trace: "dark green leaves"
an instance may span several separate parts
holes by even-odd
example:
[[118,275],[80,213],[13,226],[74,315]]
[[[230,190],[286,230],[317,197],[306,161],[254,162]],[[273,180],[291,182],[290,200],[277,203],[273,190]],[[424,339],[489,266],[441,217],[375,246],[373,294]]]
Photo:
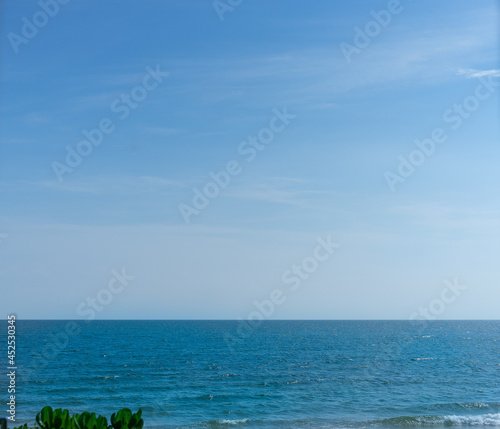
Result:
[[125,408],[120,410],[115,414],[111,415],[111,424],[110,428],[117,429],[142,429],[144,423],[141,418],[142,412],[141,408],[137,413],[133,414],[129,408]]
[[[142,429],[144,424],[141,418],[142,412],[140,408],[137,413],[133,414],[130,409],[126,408],[120,410],[111,416],[111,425],[108,426],[108,422],[105,416],[98,416],[94,413],[84,412],[81,414],[77,414],[70,416],[68,410],[59,409],[53,410],[50,406],[46,406],[36,415],[36,427],[43,429]],[[13,429],[29,429],[27,424]]]

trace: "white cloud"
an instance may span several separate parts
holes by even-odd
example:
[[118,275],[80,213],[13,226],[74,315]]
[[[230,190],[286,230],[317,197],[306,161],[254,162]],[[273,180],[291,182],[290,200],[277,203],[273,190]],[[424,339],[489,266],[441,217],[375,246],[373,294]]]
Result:
[[333,196],[339,194],[330,189],[320,189],[319,184],[315,183],[314,187],[311,181],[296,178],[282,177],[266,177],[259,180],[245,181],[241,181],[224,193],[224,197],[234,198],[280,204],[308,207],[312,207],[315,201],[319,203],[318,199],[323,199],[328,195]]
[[178,134],[185,132],[185,129],[166,127],[144,127],[144,130],[150,133],[154,134],[158,134],[164,136],[166,136]]
[[469,79],[483,77],[491,76],[494,77],[500,77],[500,69],[483,70],[473,69],[467,69],[461,68],[457,70],[457,74],[459,75],[463,75],[467,78]]
[[155,176],[126,176],[98,177],[94,176],[80,180],[68,181],[61,183],[54,180],[32,182],[22,181],[19,185],[29,185],[30,188],[37,187],[57,191],[93,194],[120,193],[129,194],[149,192],[163,192],[181,188],[185,185],[181,182]]

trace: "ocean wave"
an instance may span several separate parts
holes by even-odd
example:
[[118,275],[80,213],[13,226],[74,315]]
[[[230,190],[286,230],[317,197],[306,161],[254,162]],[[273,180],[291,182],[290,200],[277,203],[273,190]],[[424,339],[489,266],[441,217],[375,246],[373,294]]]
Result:
[[250,421],[250,419],[246,418],[242,418],[244,419],[233,419],[235,420],[227,419],[221,419],[214,421],[217,423],[215,424],[224,425],[232,425],[245,423]]
[[409,360],[417,360],[415,361],[424,360],[436,360],[439,358],[427,357],[418,357],[416,358],[412,358]]
[[451,426],[455,425],[462,426],[500,426],[500,413],[495,414],[467,415],[426,416],[404,416],[382,420],[377,422],[385,425],[406,426],[429,426],[438,425]]
[[251,419],[247,418],[241,419],[219,419],[201,422],[196,424],[193,426],[187,426],[190,428],[213,428],[215,429],[219,428],[223,428],[235,426],[243,426],[247,423],[251,422]]
[[461,410],[466,409],[470,410],[479,409],[490,409],[495,412],[500,412],[500,403],[494,402],[490,403],[476,402],[469,402],[467,403],[439,403],[428,407],[429,410],[440,410],[442,409],[450,411],[451,410]]

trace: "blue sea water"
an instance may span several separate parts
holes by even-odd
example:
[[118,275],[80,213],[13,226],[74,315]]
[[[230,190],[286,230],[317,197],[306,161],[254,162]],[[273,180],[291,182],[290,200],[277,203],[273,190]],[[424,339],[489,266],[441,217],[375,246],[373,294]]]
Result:
[[[375,428],[467,426],[482,427],[500,426],[500,321],[437,321],[414,323],[407,321],[265,321],[253,328],[236,321],[90,321],[28,321],[18,320],[16,336],[18,373],[16,381],[17,423],[33,422],[35,414],[45,405],[67,408],[73,413],[89,410],[108,416],[120,408],[142,409],[146,428]],[[7,377],[1,377],[0,392],[4,411],[7,398]],[[2,344],[6,344],[6,322],[0,324]],[[2,347],[2,374],[6,367],[6,347]]]

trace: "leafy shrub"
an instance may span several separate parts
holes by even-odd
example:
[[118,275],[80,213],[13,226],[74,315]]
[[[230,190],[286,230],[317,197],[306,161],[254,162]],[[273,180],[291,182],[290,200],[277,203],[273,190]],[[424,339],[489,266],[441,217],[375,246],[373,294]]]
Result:
[[[98,416],[94,413],[84,412],[81,414],[75,414],[70,416],[68,410],[59,409],[53,410],[50,406],[46,406],[36,415],[36,429],[143,429],[144,422],[141,417],[142,413],[140,408],[137,413],[133,414],[129,408],[120,409],[117,413],[113,413],[111,417],[111,425],[108,425],[107,417]],[[27,424],[13,429],[30,429]]]
[[60,409],[52,410],[52,407],[46,406],[37,414],[36,419],[37,425],[42,428],[47,429],[76,429],[74,419],[69,415],[69,411]]
[[133,414],[130,409],[126,408],[119,410],[116,414],[112,414],[111,419],[111,424],[110,428],[117,429],[142,429],[144,424],[143,420],[141,419],[142,411],[140,408],[137,413]]

